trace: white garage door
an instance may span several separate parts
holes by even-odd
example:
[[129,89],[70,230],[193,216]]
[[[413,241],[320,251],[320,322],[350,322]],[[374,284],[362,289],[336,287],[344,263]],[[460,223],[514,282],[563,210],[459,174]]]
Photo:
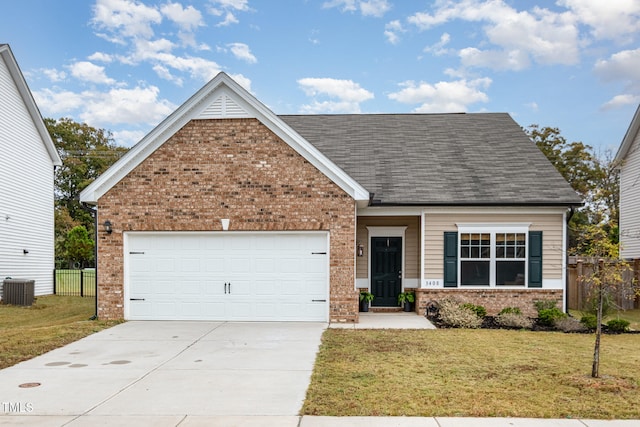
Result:
[[281,233],[275,232],[253,233],[236,232],[222,233],[204,233],[169,232],[165,233],[126,233],[125,238],[125,318],[132,320],[222,320],[245,321],[328,321],[328,236],[326,232],[306,233]]

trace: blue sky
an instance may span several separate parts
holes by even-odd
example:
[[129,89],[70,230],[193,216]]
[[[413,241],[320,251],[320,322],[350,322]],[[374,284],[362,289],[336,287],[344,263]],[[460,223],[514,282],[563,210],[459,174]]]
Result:
[[112,131],[117,143],[130,147],[220,71],[228,73],[277,114],[457,112],[509,112],[520,125],[558,126],[566,139],[593,145],[599,152],[617,149],[640,101],[640,0],[560,0],[556,1],[468,0],[412,1],[400,0],[42,0],[3,1],[0,43],[9,43],[44,117],[67,117]]

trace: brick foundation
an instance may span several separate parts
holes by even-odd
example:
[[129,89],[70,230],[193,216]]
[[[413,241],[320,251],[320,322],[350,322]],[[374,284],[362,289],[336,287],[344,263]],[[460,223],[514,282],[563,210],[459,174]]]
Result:
[[226,119],[222,120],[193,120],[187,124],[98,200],[98,224],[108,220],[114,225],[112,235],[99,230],[98,245],[98,314],[101,319],[119,319],[124,317],[123,296],[123,231],[210,231],[221,230],[220,218],[230,218],[229,231],[329,230],[330,236],[330,322],[355,322],[358,318],[358,295],[354,289],[355,273],[355,202],[351,197],[259,122],[254,119]]
[[533,317],[537,317],[537,311],[533,303],[538,300],[555,300],[560,309],[563,305],[563,290],[541,289],[526,289],[518,290],[496,289],[486,289],[482,290],[472,289],[416,289],[416,309],[419,314],[426,315],[426,306],[431,301],[437,301],[446,298],[452,298],[464,303],[471,303],[484,306],[488,315],[497,315],[504,307],[519,307],[525,316]]

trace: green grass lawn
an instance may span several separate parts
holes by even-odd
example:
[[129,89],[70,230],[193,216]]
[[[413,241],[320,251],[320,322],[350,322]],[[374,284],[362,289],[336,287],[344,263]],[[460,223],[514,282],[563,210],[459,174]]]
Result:
[[94,306],[95,298],[51,295],[37,297],[33,305],[28,307],[0,304],[0,369],[7,367],[65,345],[98,331],[109,327],[120,322],[88,320],[95,312]]
[[[605,325],[608,320],[619,318],[626,320],[630,322],[630,329],[636,331],[640,331],[640,309],[634,309],[632,310],[620,310],[615,312],[611,315],[605,318],[603,322]],[[577,319],[581,318],[583,314],[581,311],[575,310],[570,310],[570,314]]]
[[95,269],[75,270],[70,270],[64,269],[55,271],[56,277],[56,295],[80,295],[81,274],[82,272],[82,288],[84,296],[95,296]]
[[640,419],[640,334],[606,335],[602,341],[600,379],[590,378],[594,339],[594,334],[568,334],[556,332],[445,329],[441,330],[352,330],[328,329],[324,335],[302,412],[307,415],[352,416],[443,416],[626,419]]

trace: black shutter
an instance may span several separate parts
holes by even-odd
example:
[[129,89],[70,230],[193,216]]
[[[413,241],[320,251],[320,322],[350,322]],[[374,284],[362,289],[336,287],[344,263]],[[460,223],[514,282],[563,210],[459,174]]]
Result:
[[444,232],[444,287],[457,287],[457,266],[458,262],[457,257],[458,232]]
[[529,270],[528,287],[533,288],[542,288],[542,231],[529,231],[529,243],[528,247],[529,251]]

